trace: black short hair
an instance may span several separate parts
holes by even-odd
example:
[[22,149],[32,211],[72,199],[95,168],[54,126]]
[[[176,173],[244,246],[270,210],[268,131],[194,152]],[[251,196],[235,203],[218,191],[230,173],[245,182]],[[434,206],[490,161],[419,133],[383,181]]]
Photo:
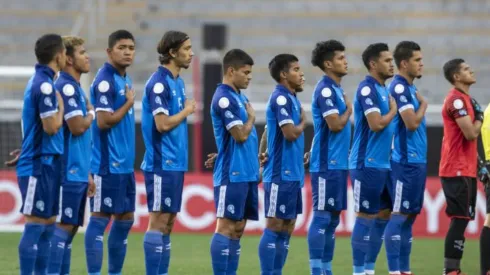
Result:
[[403,41],[399,43],[398,43],[396,47],[395,46],[394,54],[393,54],[396,66],[399,68],[402,61],[404,60],[408,60],[413,56],[413,52],[417,51],[421,51],[421,47],[416,42],[410,41]]
[[335,51],[345,51],[345,47],[340,41],[334,40],[330,40],[326,41],[318,42],[312,52],[311,64],[318,67],[322,70],[324,70],[324,62],[327,60],[331,61],[335,55]]
[[365,66],[368,70],[370,70],[370,66],[369,65],[370,61],[375,60],[377,60],[380,56],[381,52],[388,51],[389,51],[389,46],[385,43],[373,43],[375,44],[370,44],[364,51],[362,54],[362,59]]
[[157,46],[157,52],[159,55],[159,60],[161,64],[168,64],[172,58],[170,54],[170,50],[178,50],[184,42],[190,38],[186,33],[172,30],[165,33],[160,41]]
[[232,68],[238,69],[246,65],[254,66],[254,62],[251,56],[244,51],[240,49],[232,49],[226,53],[223,59],[223,72],[226,73],[226,72],[229,67],[234,67]]
[[457,59],[453,59],[446,62],[443,67],[443,72],[446,79],[447,80],[452,84],[454,84],[454,77],[453,79],[454,74],[458,73],[461,67],[461,64],[465,62],[465,60],[460,58],[455,58]]
[[131,32],[130,32],[126,30],[117,30],[109,35],[108,42],[108,46],[109,48],[113,48],[116,44],[119,41],[125,39],[129,39],[133,41],[134,42],[135,41],[134,37]]
[[56,54],[63,51],[64,47],[63,41],[61,36],[57,34],[46,34],[37,39],[35,46],[35,53],[38,63],[43,64],[47,64],[53,60]]
[[270,74],[272,77],[276,82],[280,82],[280,73],[283,72],[287,72],[289,69],[291,63],[299,61],[297,57],[291,54],[279,54],[274,57],[269,63],[269,68]]

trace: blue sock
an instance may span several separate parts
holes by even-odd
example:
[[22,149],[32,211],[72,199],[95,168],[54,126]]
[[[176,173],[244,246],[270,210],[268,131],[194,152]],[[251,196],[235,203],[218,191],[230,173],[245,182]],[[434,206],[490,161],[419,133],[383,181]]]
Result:
[[326,229],[325,234],[325,243],[322,260],[322,268],[325,275],[332,275],[332,263],[335,247],[335,231],[340,222],[340,218],[338,214],[332,214],[330,222]]
[[329,225],[331,218],[331,213],[326,211],[314,211],[313,218],[309,228],[307,238],[309,251],[310,265],[310,271],[311,275],[322,275],[322,262],[325,246],[326,237],[325,235],[327,226]]
[[61,274],[61,267],[63,259],[67,241],[70,237],[71,233],[66,231],[60,227],[56,227],[53,235],[51,241],[51,247],[49,256],[48,269],[48,274]]
[[261,239],[259,243],[259,255],[261,270],[261,275],[274,275],[274,267],[275,263],[277,239],[279,234],[270,230],[266,228],[263,232]]
[[413,224],[416,220],[408,218],[402,227],[401,237],[400,256],[400,261],[399,259],[400,267],[400,271],[404,272],[408,272],[411,271],[410,268],[410,257],[412,246],[412,230]]
[[374,271],[377,257],[380,251],[382,246],[384,233],[388,220],[385,220],[376,218],[371,228],[369,240],[368,249],[365,260],[365,268],[366,272],[369,271]]
[[279,233],[276,242],[276,253],[274,261],[274,275],[282,275],[282,270],[286,262],[289,250],[289,244],[290,236],[287,231]]
[[388,271],[392,273],[400,271],[399,261],[401,240],[401,233],[403,224],[407,217],[402,215],[395,214],[391,216],[390,220],[387,225],[385,232],[385,246],[388,265]]
[[26,223],[24,229],[18,248],[19,259],[20,265],[20,275],[32,275],[34,268],[37,255],[38,248],[37,246],[39,239],[44,231],[46,225],[34,223]]
[[241,239],[230,239],[229,248],[229,253],[227,271],[226,275],[236,275],[239,263],[239,259],[241,251],[240,240]]
[[87,269],[89,274],[100,274],[101,269],[102,265],[103,255],[103,249],[104,245],[103,241],[105,228],[109,222],[109,218],[91,216],[85,234],[85,249]]
[[162,237],[163,250],[162,251],[159,269],[158,274],[161,275],[167,275],[168,273],[170,258],[171,250],[171,246],[170,235],[166,234],[163,234]]
[[143,243],[145,259],[146,274],[151,275],[160,274],[158,273],[163,247],[162,233],[159,231],[147,231],[144,237],[144,245]]
[[123,266],[127,249],[127,238],[134,221],[132,220],[115,220],[112,224],[110,232],[108,238],[108,251],[109,275],[120,274]]
[[70,273],[71,258],[72,242],[75,235],[70,235],[70,236],[66,242],[65,245],[65,250],[63,256],[63,260],[62,262],[60,275],[69,275]]
[[353,230],[351,236],[351,242],[353,262],[353,270],[355,274],[364,274],[365,269],[364,268],[365,258],[367,253],[369,240],[369,236],[370,230],[374,221],[373,219],[369,219],[362,217],[356,217],[356,219]]
[[42,275],[47,274],[48,261],[50,253],[50,241],[53,236],[55,228],[55,224],[45,225],[45,230],[41,235],[38,242],[37,246],[38,246],[37,256],[35,264],[34,275]]
[[226,275],[227,270],[229,253],[230,249],[230,238],[219,233],[215,233],[211,239],[210,250],[212,262],[213,274],[216,275]]

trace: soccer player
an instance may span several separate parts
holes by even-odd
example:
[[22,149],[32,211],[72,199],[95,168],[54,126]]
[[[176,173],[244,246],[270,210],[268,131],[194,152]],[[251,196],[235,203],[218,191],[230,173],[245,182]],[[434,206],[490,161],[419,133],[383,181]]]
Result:
[[302,213],[302,204],[301,189],[303,185],[304,175],[303,157],[304,151],[304,143],[305,113],[296,95],[303,91],[304,75],[300,67],[298,58],[290,54],[279,54],[273,58],[269,64],[269,70],[272,78],[278,83],[269,99],[266,112],[267,128],[267,143],[268,159],[265,165],[263,174],[266,226],[259,244],[259,255],[262,275],[282,274],[282,269],[285,263],[289,247],[289,241],[294,228],[297,215]]
[[160,65],[147,82],[143,96],[142,131],[146,149],[141,168],[144,172],[147,196],[148,209],[150,213],[149,225],[144,240],[146,275],[168,274],[171,247],[170,234],[177,214],[180,210],[184,179],[184,174],[188,169],[188,140],[187,117],[195,111],[195,102],[191,99],[186,99],[184,82],[179,75],[182,69],[186,69],[190,66],[193,54],[191,40],[187,34],[177,31],[168,31],[163,36],[157,47]]
[[20,274],[46,274],[49,254],[50,240],[54,232],[56,217],[58,213],[59,193],[61,182],[61,166],[63,150],[63,134],[60,130],[62,126],[64,109],[63,100],[54,87],[53,78],[57,72],[65,67],[66,51],[61,36],[54,34],[45,34],[35,42],[35,53],[38,63],[35,67],[35,72],[27,84],[24,94],[24,99],[22,117],[22,147],[16,170],[23,203],[20,211],[25,219],[25,227],[18,248],[20,267]]
[[385,245],[388,262],[389,274],[412,274],[410,268],[410,256],[412,241],[412,226],[423,205],[427,167],[427,139],[425,115],[428,106],[427,102],[414,85],[414,80],[422,77],[422,70],[423,66],[421,48],[417,43],[410,41],[401,41],[394,50],[394,59],[399,72],[390,84],[389,89],[391,96],[396,100],[398,112],[393,121],[395,129],[394,144],[391,161],[391,181],[388,187],[393,205],[392,214],[385,230]]
[[310,152],[309,169],[310,167],[314,215],[308,233],[308,242],[310,258],[311,275],[332,275],[332,268],[331,264],[335,245],[335,230],[339,223],[339,216],[341,211],[346,209],[347,203],[348,156],[350,147],[351,125],[349,118],[352,113],[352,104],[346,97],[340,84],[342,79],[347,73],[347,62],[344,45],[335,39],[317,43],[312,53],[311,63],[323,71],[324,75],[315,87],[312,99],[312,111],[314,126],[314,136]]
[[446,214],[452,219],[445,239],[444,266],[444,274],[449,275],[463,274],[460,269],[460,262],[463,255],[465,238],[464,233],[469,221],[474,219],[477,188],[476,184],[477,170],[477,141],[483,121],[483,111],[478,103],[469,96],[469,87],[476,82],[472,68],[462,59],[452,59],[444,64],[443,68],[444,76],[453,86],[444,100],[442,112],[444,131],[439,169],[442,185],[447,204]]
[[109,274],[120,274],[123,266],[127,247],[127,237],[134,221],[135,199],[134,160],[135,154],[135,130],[133,106],[135,93],[131,88],[132,83],[125,70],[132,64],[135,51],[135,44],[133,35],[124,29],[113,32],[109,37],[107,50],[108,60],[99,70],[91,86],[91,103],[95,106],[96,118],[91,128],[93,140],[91,170],[96,188],[95,195],[90,199],[91,215],[85,235],[85,249],[88,274],[100,274],[103,256],[103,238],[105,229],[112,217],[114,218],[108,238],[108,246]]
[[[60,91],[65,107],[63,128],[64,142],[64,150],[62,167],[63,179],[60,192],[59,213],[57,219],[57,225],[51,240],[51,249],[48,268],[48,274],[70,274],[71,244],[79,226],[83,225],[87,192],[92,195],[95,187],[89,175],[91,136],[89,129],[94,118],[95,114],[92,106],[86,99],[85,93],[80,86],[80,78],[83,73],[88,73],[90,69],[90,61],[82,37],[66,36],[62,38],[66,49],[66,65],[55,82],[56,90]],[[91,189],[88,191],[89,181]]]
[[480,181],[484,184],[486,196],[486,217],[482,231],[480,237],[480,255],[481,275],[490,275],[490,207],[490,179],[488,169],[490,169],[490,104],[485,110],[484,115],[485,118],[481,129],[482,141],[484,149],[485,157],[486,162],[481,161],[482,166],[479,174],[480,178]]
[[240,91],[247,88],[252,78],[252,72],[253,60],[247,53],[240,49],[232,49],[226,53],[223,59],[223,83],[216,88],[211,105],[211,114],[215,139],[218,150],[213,173],[214,193],[217,221],[216,231],[211,240],[210,249],[213,271],[217,275],[236,274],[238,267],[241,248],[240,242],[247,220],[258,220],[258,195],[259,165],[257,157],[258,153],[258,137],[254,126],[255,118],[255,113],[247,97]]
[[362,54],[363,62],[370,74],[360,84],[354,98],[354,115],[355,123],[353,143],[349,160],[349,166],[354,195],[354,209],[357,215],[351,239],[353,258],[353,275],[374,274],[375,261],[382,244],[382,237],[388,218],[378,218],[377,214],[384,208],[389,215],[391,205],[383,205],[390,202],[386,187],[390,180],[390,157],[394,126],[392,121],[397,112],[395,100],[391,97],[385,85],[385,81],[393,76],[394,67],[392,63],[393,57],[386,43],[376,43],[368,46]]

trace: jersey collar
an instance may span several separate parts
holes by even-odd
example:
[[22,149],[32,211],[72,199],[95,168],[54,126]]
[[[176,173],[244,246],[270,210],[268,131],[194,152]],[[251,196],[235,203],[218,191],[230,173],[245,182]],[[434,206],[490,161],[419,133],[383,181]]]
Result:
[[60,79],[61,77],[67,80],[78,84],[79,85],[80,85],[78,81],[75,80],[77,79],[72,78],[74,77],[69,74],[69,73],[62,71],[60,71]]
[[170,78],[174,80],[175,79],[176,81],[179,77],[180,79],[180,75],[177,75],[174,79],[174,77],[171,71],[163,66],[159,66],[158,69],[158,70],[162,76],[169,76]]
[[35,71],[37,72],[41,72],[49,76],[50,79],[53,79],[55,75],[55,71],[50,68],[49,66],[42,64],[36,64],[35,67]]
[[286,87],[281,84],[277,84],[275,88],[275,90],[281,92],[281,93],[285,93],[289,95],[294,95],[292,96],[296,97],[296,94],[295,93],[291,93]]
[[339,88],[341,88],[341,85],[337,85],[337,83],[331,78],[327,75],[323,75],[323,80],[325,84],[333,86]]
[[221,83],[217,85],[219,86],[218,87],[222,88],[230,92],[230,93],[237,94],[241,94],[241,91],[240,90],[236,91],[229,85],[227,84]]
[[370,75],[367,75],[365,79],[365,81],[366,81],[371,84],[377,85],[383,87],[385,87],[385,85],[381,85],[375,78]]

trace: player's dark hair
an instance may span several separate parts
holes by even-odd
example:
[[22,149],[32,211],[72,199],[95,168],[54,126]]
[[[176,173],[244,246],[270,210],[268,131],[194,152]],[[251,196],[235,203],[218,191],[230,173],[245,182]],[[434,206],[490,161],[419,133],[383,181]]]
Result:
[[421,47],[416,42],[410,41],[403,41],[399,43],[396,45],[393,55],[397,68],[399,68],[402,61],[410,59],[415,51],[421,51]]
[[318,42],[312,52],[311,64],[318,67],[322,70],[324,70],[324,62],[327,60],[332,61],[336,51],[345,51],[345,47],[340,41],[334,40],[329,40],[327,41]]
[[126,30],[117,30],[109,35],[108,42],[108,48],[113,48],[116,44],[119,41],[125,39],[129,39],[133,41],[134,42],[135,40],[133,34]]
[[232,49],[226,53],[223,59],[223,72],[226,73],[226,72],[229,67],[233,67],[234,69],[238,69],[246,65],[254,66],[254,62],[251,56],[244,51],[240,49]]
[[380,56],[381,52],[388,51],[389,51],[389,46],[385,43],[373,43],[375,44],[370,44],[364,51],[362,54],[362,59],[365,66],[369,71],[370,69],[370,64],[369,66],[370,61],[376,61]]
[[465,62],[466,61],[460,58],[455,58],[457,59],[453,59],[446,62],[443,67],[443,72],[446,79],[447,80],[452,84],[454,84],[454,80],[453,76],[460,71],[461,67],[461,64]]
[[289,70],[290,66],[291,63],[299,61],[297,57],[291,54],[279,54],[274,57],[270,62],[268,67],[269,67],[270,74],[272,77],[276,82],[280,82],[280,73],[282,72],[286,72]]
[[159,61],[162,65],[164,64],[168,64],[172,58],[169,51],[173,50],[177,51],[181,47],[184,42],[190,38],[186,33],[178,31],[167,31],[163,36],[157,46],[157,52],[159,55]]
[[61,36],[57,34],[45,34],[38,39],[35,44],[35,53],[38,63],[43,64],[47,64],[53,60],[56,55],[64,50],[64,46],[63,41]]

